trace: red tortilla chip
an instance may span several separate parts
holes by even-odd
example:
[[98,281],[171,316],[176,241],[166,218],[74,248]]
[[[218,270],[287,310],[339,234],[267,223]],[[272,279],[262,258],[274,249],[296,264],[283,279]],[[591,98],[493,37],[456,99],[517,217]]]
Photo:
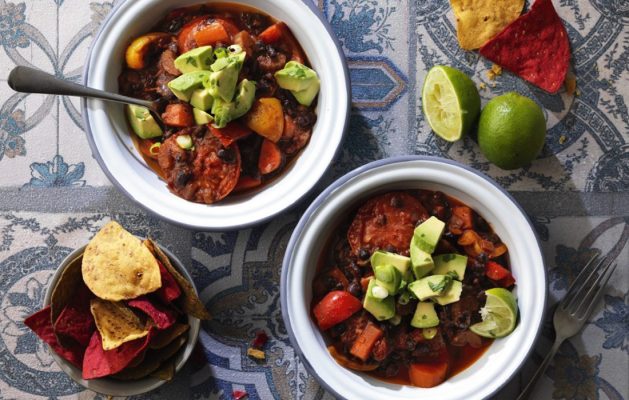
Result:
[[126,303],[131,307],[141,310],[153,320],[158,329],[162,330],[170,327],[177,320],[177,316],[174,311],[156,303],[151,301],[150,299],[145,296],[141,296],[137,298],[129,301]]
[[54,324],[54,328],[55,334],[59,337],[59,341],[65,345],[68,345],[66,338],[69,338],[80,344],[84,348],[87,346],[94,331],[96,329],[94,320],[90,310],[90,300],[93,295],[83,283],[79,288],[70,302],[62,310]]
[[51,317],[51,307],[48,306],[43,309],[31,315],[24,320],[24,324],[27,326],[55,351],[60,356],[80,369],[83,361],[83,350],[85,349],[78,345],[66,347],[61,346],[58,342],[52,326]]
[[569,67],[570,55],[570,46],[566,30],[555,10],[551,0],[536,0],[529,12],[523,15],[506,27],[503,31],[480,48],[480,54],[497,64],[511,71],[522,78],[550,93],[556,93],[562,86]]
[[161,277],[162,285],[156,292],[162,301],[167,304],[178,298],[181,294],[181,290],[178,285],[176,281],[173,277],[163,265],[158,261]]
[[91,379],[98,378],[114,374],[122,370],[126,367],[140,354],[147,348],[153,335],[153,330],[149,331],[148,336],[127,342],[114,349],[105,351],[103,348],[100,334],[97,329],[93,334],[84,355],[82,372],[83,379]]

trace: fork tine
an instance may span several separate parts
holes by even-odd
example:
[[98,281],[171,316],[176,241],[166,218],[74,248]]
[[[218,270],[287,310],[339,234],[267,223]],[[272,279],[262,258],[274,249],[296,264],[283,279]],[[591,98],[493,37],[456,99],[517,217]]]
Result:
[[600,276],[600,272],[610,265],[612,260],[608,260],[608,256],[604,258],[600,259],[588,275],[586,279],[582,282],[578,288],[575,288],[573,295],[574,296],[570,303],[565,305],[565,310],[571,314],[575,314],[577,309],[582,305],[586,298],[586,294],[589,294],[593,289],[595,283]]
[[[610,263],[601,274],[588,293],[583,299],[589,299],[588,303],[583,302],[576,311],[575,316],[580,319],[587,319],[600,298],[604,289],[615,269],[618,264],[612,264]],[[595,293],[590,297],[590,293],[597,285],[598,287]],[[585,310],[582,309],[586,306]]]
[[[596,264],[594,261],[598,258],[599,254],[598,253],[593,255],[583,268],[569,287],[563,300],[561,301],[560,306],[567,310],[568,305],[573,299],[581,286],[583,281],[588,279],[590,277],[586,275],[588,275],[590,266]],[[594,267],[594,272],[596,269]]]

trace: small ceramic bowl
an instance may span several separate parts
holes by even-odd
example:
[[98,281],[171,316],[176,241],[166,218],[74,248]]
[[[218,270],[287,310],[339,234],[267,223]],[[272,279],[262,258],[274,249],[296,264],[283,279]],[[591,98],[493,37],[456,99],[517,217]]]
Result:
[[[104,395],[115,396],[133,396],[151,391],[163,385],[166,381],[150,377],[137,380],[123,381],[110,378],[103,378],[88,380],[82,379],[82,371],[58,355],[51,349],[49,349],[51,355],[61,369],[72,379],[79,384],[88,389]],[[191,355],[198,338],[200,327],[200,320],[188,315],[188,323],[190,327],[187,332],[187,340],[183,348],[179,350],[176,358],[175,373],[179,372]],[[84,246],[75,250],[64,259],[52,277],[51,283],[45,294],[44,306],[49,306],[53,290],[66,267],[83,254],[86,246]],[[174,254],[164,247],[160,246],[162,250],[169,258],[174,266],[187,280],[191,282],[196,292],[196,287],[191,277],[180,261]]]
[[[255,8],[287,24],[304,50],[312,66],[320,76],[321,86],[316,108],[317,120],[309,143],[280,176],[260,189],[238,195],[234,194],[215,204],[207,205],[190,202],[170,192],[165,182],[148,167],[133,145],[122,105],[91,99],[82,101],[82,112],[89,142],[93,155],[109,178],[121,191],[138,204],[158,216],[174,223],[195,229],[216,230],[241,228],[264,221],[294,205],[314,187],[334,159],[342,141],[347,123],[351,98],[347,66],[343,54],[326,21],[311,1],[281,0],[234,0],[227,2]],[[118,92],[118,77],[122,69],[126,47],[132,39],[148,31],[172,9],[199,4],[212,4],[211,0],[128,0],[117,3],[96,36],[88,56],[83,83],[88,86],[113,92]]]
[[[493,394],[511,378],[526,359],[536,340],[542,323],[546,298],[546,278],[543,260],[536,234],[526,215],[510,195],[489,178],[462,164],[439,158],[411,156],[377,161],[357,169],[336,181],[314,201],[299,222],[291,238],[284,258],[281,281],[281,302],[283,318],[292,344],[310,371],[324,387],[339,398],[368,400],[395,399],[449,400],[486,398]],[[509,249],[510,265],[517,282],[515,291],[520,313],[517,328],[506,338],[495,340],[481,357],[469,367],[436,387],[427,389],[384,382],[370,376],[347,369],[337,364],[327,351],[325,340],[311,317],[312,283],[320,256],[326,243],[337,226],[370,197],[385,192],[405,189],[424,189],[440,191],[465,203],[486,219]]]

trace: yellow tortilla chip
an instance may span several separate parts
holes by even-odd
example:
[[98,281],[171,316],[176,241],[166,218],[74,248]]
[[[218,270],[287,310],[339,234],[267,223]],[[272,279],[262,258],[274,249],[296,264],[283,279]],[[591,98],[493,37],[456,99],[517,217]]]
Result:
[[524,0],[450,0],[457,22],[457,35],[460,47],[466,50],[471,50],[479,48],[499,33],[508,25],[520,16],[524,5]]
[[143,245],[141,240],[129,233],[117,223],[112,221],[103,227],[90,242],[86,248],[83,256],[82,269],[83,280],[90,290],[101,299],[115,301],[131,299],[156,290],[161,287],[161,276],[157,261],[151,252]]
[[144,322],[129,308],[123,302],[113,302],[95,298],[90,301],[90,309],[95,321],[96,326],[101,335],[103,348],[105,350],[111,350],[116,348],[126,342],[144,337],[149,333],[149,326]]

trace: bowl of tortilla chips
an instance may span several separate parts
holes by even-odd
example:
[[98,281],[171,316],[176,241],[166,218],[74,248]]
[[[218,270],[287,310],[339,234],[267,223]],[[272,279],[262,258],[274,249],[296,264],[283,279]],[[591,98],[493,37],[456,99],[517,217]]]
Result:
[[24,323],[48,344],[51,354],[61,369],[79,384],[98,393],[114,396],[130,396],[148,392],[171,380],[189,358],[197,341],[201,320],[211,317],[200,300],[192,279],[176,256],[150,239],[143,240],[134,236],[113,220],[105,225],[88,244],[68,255],[54,274],[44,300],[44,308],[25,319]]

